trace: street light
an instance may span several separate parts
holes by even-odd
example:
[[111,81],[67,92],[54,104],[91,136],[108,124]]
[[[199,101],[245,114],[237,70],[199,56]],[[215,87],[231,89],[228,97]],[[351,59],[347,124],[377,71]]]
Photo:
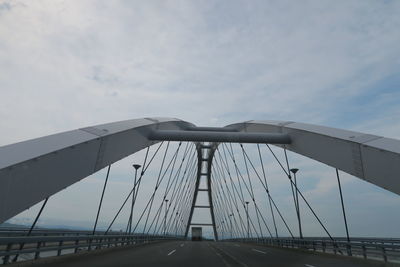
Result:
[[178,228],[178,220],[179,222],[178,212],[176,212],[175,219],[176,220],[175,227],[175,236],[177,236]]
[[233,232],[232,221],[231,217],[234,216],[233,213],[229,215],[230,225],[231,239],[233,238]]
[[167,204],[169,200],[167,199],[163,200],[165,201],[165,210],[164,225],[164,235],[166,235],[166,226],[167,212]]
[[296,174],[299,170],[298,168],[293,168],[289,170],[294,174],[294,181],[296,192],[295,197],[296,195],[296,210],[298,219],[299,229],[299,233],[301,240],[303,237],[301,223],[300,211],[298,195],[297,179]]
[[224,225],[225,221],[222,221],[222,240],[224,240]]
[[129,223],[129,234],[131,234],[132,226],[133,214],[133,210],[135,199],[135,192],[137,180],[137,170],[142,166],[138,164],[134,164],[131,166],[133,166],[135,170],[135,174],[134,183],[132,191],[132,197],[131,208],[129,220],[128,225]]
[[248,207],[249,201],[244,202],[246,203],[246,208],[247,224],[247,238],[249,238],[250,234],[249,220],[249,216]]

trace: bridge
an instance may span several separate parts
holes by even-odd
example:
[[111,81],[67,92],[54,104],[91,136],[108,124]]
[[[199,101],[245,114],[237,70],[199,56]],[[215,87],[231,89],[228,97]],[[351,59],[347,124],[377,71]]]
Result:
[[[347,224],[345,203],[340,182],[342,173],[346,173],[398,195],[400,191],[400,141],[370,134],[288,121],[248,121],[221,127],[199,127],[189,122],[171,118],[143,118],[92,126],[0,147],[0,224],[35,205],[41,205],[30,229],[4,229],[0,231],[0,256],[3,264],[32,264],[40,266],[132,266],[186,265],[201,266],[320,266],[373,266],[390,262],[394,264],[400,261],[400,238],[353,238]],[[105,172],[104,185],[98,195],[99,201],[90,231],[56,230],[36,228],[38,220],[55,194],[99,171]],[[335,237],[299,186],[299,169],[292,165],[290,153],[300,155],[329,166],[337,184],[345,236]],[[102,214],[109,181],[116,163],[135,153],[143,155],[142,162],[132,162],[132,186],[106,228],[97,226]],[[296,228],[288,220],[288,211],[281,208],[270,187],[269,164],[276,164],[287,184],[293,207]],[[307,237],[304,231],[304,216],[310,216],[325,236]],[[192,241],[194,228],[211,229],[202,242]],[[126,220],[123,229],[118,231],[112,229],[119,220]]]

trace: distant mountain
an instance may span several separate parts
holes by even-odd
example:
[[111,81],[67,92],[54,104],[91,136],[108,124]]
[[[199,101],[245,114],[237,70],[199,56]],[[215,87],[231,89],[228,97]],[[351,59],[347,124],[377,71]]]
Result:
[[28,227],[24,225],[14,224],[5,222],[0,224],[0,228],[26,228]]

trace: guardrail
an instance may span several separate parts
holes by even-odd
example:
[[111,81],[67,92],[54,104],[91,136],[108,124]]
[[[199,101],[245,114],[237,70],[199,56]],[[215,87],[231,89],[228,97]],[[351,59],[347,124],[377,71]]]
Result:
[[61,255],[75,253],[84,250],[88,251],[96,249],[101,249],[122,246],[140,244],[158,241],[173,240],[181,239],[180,237],[168,236],[133,235],[119,235],[112,234],[108,235],[69,235],[47,236],[11,237],[0,237],[0,260],[2,257],[3,264],[7,264],[18,258],[18,261],[24,260],[37,259],[41,257],[59,256]]
[[[79,230],[57,229],[43,229],[37,228],[39,229],[33,229],[30,234],[29,236],[46,236],[67,235],[93,235],[93,232],[88,230]],[[0,237],[9,237],[26,236],[30,229],[28,228],[4,228],[0,227]],[[119,231],[114,231],[110,230],[107,235],[125,235],[126,233],[127,232]],[[96,230],[95,235],[100,235],[104,234],[104,231],[97,231]]]
[[252,243],[290,248],[294,248],[327,253],[344,255],[378,260],[382,260],[385,262],[400,262],[400,244],[397,239],[380,239],[360,238],[347,242],[347,240],[339,239],[335,240],[325,239],[316,239],[308,238],[300,239],[296,238],[292,239],[280,238],[248,238],[244,239],[226,239],[222,241],[228,241]]

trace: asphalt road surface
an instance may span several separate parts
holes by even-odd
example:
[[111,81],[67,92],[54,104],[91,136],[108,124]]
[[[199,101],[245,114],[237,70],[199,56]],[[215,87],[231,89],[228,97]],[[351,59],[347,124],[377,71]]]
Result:
[[353,266],[385,266],[385,263],[367,261],[351,258],[317,254],[303,252],[248,244],[236,243],[196,242],[186,241],[173,241],[156,243],[130,248],[123,248],[110,251],[97,251],[94,253],[88,253],[71,257],[59,257],[52,260],[40,260],[28,266],[41,266],[45,267],[52,266],[62,267],[71,266],[78,267],[99,266],[103,267],[108,266],[136,267],[145,266],[161,266],[165,267],[180,266],[186,266],[195,267],[199,266],[214,267],[242,267],[275,266],[321,267],[338,266],[342,267]]

